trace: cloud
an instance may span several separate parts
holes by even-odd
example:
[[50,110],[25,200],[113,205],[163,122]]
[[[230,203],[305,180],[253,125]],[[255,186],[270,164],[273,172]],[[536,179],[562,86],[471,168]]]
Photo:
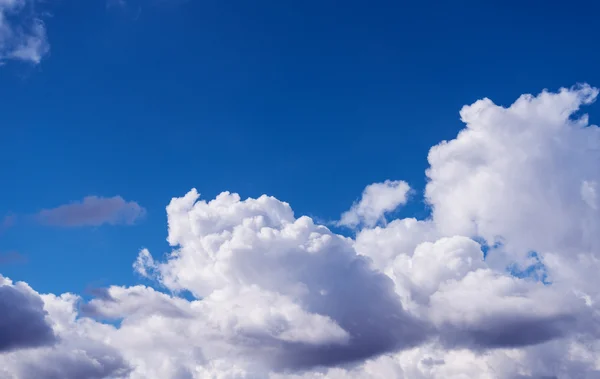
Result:
[[58,339],[57,343],[50,347],[39,347],[35,349],[22,349],[0,354],[0,378],[15,379],[77,379],[128,378],[131,370],[127,363],[117,349],[108,345],[103,339],[115,328],[109,325],[104,325],[88,319],[77,317],[77,305],[80,301],[79,297],[71,294],[64,294],[60,296],[50,295],[41,295],[44,306]]
[[0,222],[0,235],[6,231],[7,230],[14,226],[16,218],[16,216],[12,214],[7,214],[9,215],[4,216]]
[[[586,85],[521,97],[507,108],[483,99],[462,109],[461,116],[467,125],[455,139],[438,144],[430,150],[426,198],[433,210],[430,219],[405,218],[383,223],[385,215],[407,201],[408,184],[389,181],[367,186],[360,201],[351,207],[348,225],[358,228],[355,238],[341,236],[305,216],[296,216],[289,204],[267,195],[243,200],[238,194],[225,192],[212,199],[202,199],[195,189],[171,201],[167,208],[169,254],[157,258],[144,248],[132,267],[162,291],[146,286],[112,286],[98,291],[87,304],[75,295],[39,295],[28,289],[32,298],[42,299],[44,316],[57,339],[52,346],[10,348],[0,354],[0,378],[122,378],[139,379],[242,378],[273,379],[362,378],[437,379],[600,378],[600,297],[597,188],[600,178],[600,132],[584,117],[575,117],[581,107],[593,101],[598,91]],[[526,273],[542,266],[547,281]],[[0,325],[18,325],[0,312]],[[86,210],[65,219],[80,219]],[[521,275],[512,275],[519,266]]]
[[[177,248],[166,262],[157,263],[143,251],[138,262],[149,262],[153,267],[137,266],[143,272],[154,271],[161,283],[172,291],[188,290],[202,300],[205,316],[219,320],[255,312],[258,325],[248,326],[235,318],[223,325],[221,320],[216,326],[221,336],[244,355],[253,355],[253,359],[278,369],[299,368],[342,363],[364,358],[416,343],[425,337],[425,327],[419,321],[405,313],[393,289],[393,281],[369,267],[368,261],[356,254],[351,241],[335,234],[304,216],[296,219],[288,204],[267,196],[242,201],[237,194],[223,193],[211,201],[198,200],[199,194],[193,189],[185,197],[173,199],[167,208],[169,227],[168,241]],[[272,327],[279,332],[260,331]],[[273,313],[287,308],[286,314]],[[321,334],[306,336],[308,332]]]
[[36,219],[42,224],[65,227],[90,226],[98,226],[104,224],[117,225],[121,224],[128,225],[134,224],[138,220],[146,214],[146,210],[134,201],[125,201],[122,197],[118,196],[107,198],[92,196],[88,196],[81,201],[63,205],[50,209],[45,209],[41,211],[36,215]]
[[47,39],[45,26],[43,22],[36,11],[36,1],[32,0],[0,0],[0,62],[8,59],[12,59],[24,61],[36,64],[40,63],[41,59],[49,52],[49,46]]
[[426,198],[433,208],[433,217],[439,229],[445,234],[478,235],[492,245],[500,236],[505,247],[516,254],[526,255],[531,251],[560,251],[567,255],[600,250],[600,235],[594,231],[600,228],[598,210],[594,208],[596,183],[600,182],[600,170],[596,169],[600,158],[600,128],[588,124],[588,117],[584,115],[578,118],[572,117],[581,107],[594,101],[599,91],[586,84],[570,89],[561,89],[558,93],[542,92],[539,96],[524,95],[508,108],[499,107],[487,98],[462,108],[460,115],[467,126],[455,139],[432,147],[428,157],[430,167],[427,171],[429,182],[426,188]]
[[107,319],[120,319],[126,317],[132,317],[138,315],[161,315],[172,318],[180,318],[190,317],[191,313],[188,310],[188,305],[186,301],[182,299],[174,299],[167,295],[150,288],[142,286],[138,286],[127,288],[112,286],[99,294],[98,290],[94,291],[96,298],[80,307],[80,311],[84,314]]
[[17,349],[29,348],[53,344],[56,342],[56,338],[51,327],[47,322],[42,299],[24,283],[13,284],[10,280],[0,276],[0,353]]
[[352,205],[351,209],[342,214],[341,218],[338,224],[343,226],[354,227],[361,224],[367,227],[371,227],[384,220],[384,215],[394,210],[399,206],[406,203],[410,189],[409,185],[403,181],[396,181],[386,180],[385,182],[372,184],[366,187],[363,192],[360,200]]
[[21,263],[27,262],[27,257],[17,251],[9,251],[5,252],[0,252],[0,265],[8,264]]

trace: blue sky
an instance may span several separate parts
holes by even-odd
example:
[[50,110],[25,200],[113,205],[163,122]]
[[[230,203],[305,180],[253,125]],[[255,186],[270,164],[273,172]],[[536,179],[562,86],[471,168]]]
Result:
[[[26,281],[40,292],[84,292],[88,287],[139,282],[130,267],[141,248],[147,247],[157,256],[168,251],[165,207],[172,197],[181,196],[195,186],[205,199],[227,190],[240,193],[243,198],[267,193],[292,204],[297,215],[307,214],[321,220],[334,220],[358,198],[366,184],[400,178],[416,189],[416,196],[401,213],[427,217],[419,192],[424,188],[428,149],[443,139],[452,139],[462,127],[457,111],[464,105],[486,96],[505,106],[521,95],[583,82],[599,85],[596,19],[600,6],[593,1],[556,4],[541,2],[413,2],[316,2],[131,1],[109,6],[102,0],[79,1],[67,0],[42,4],[50,51],[38,64],[8,60],[0,69],[0,180],[0,217],[14,215],[0,233],[0,253],[18,252],[28,258],[25,262],[0,262],[3,275]],[[33,214],[83,199],[87,196],[120,197],[144,207],[146,213],[130,225],[63,227],[41,223]],[[586,108],[594,120],[598,105]]]

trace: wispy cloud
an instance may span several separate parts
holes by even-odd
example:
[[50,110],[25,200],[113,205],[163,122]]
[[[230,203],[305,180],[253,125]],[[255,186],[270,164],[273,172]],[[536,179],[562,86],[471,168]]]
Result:
[[11,214],[7,214],[9,215],[4,216],[0,222],[0,234],[1,234],[5,231],[13,226],[15,222],[15,215]]
[[16,251],[8,251],[6,252],[0,252],[0,265],[26,263],[28,258],[24,255]]
[[49,45],[47,41],[46,28],[37,11],[33,0],[0,0],[0,63],[9,59],[13,59],[38,64],[41,60],[49,51]]
[[99,226],[103,224],[120,225],[129,225],[133,224],[146,214],[146,210],[135,201],[126,201],[121,196],[116,196],[108,198],[93,196],[87,196],[83,200],[62,205],[55,208],[42,210],[34,217],[42,224],[65,227],[92,226]]
[[106,4],[107,8],[118,7],[118,8],[122,8],[127,6],[127,2],[126,4],[125,0],[107,0]]

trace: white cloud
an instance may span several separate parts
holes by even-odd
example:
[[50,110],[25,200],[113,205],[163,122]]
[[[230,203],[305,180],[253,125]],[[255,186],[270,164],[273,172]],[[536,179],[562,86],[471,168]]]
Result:
[[410,255],[421,242],[435,242],[440,236],[433,222],[406,218],[391,221],[386,227],[377,227],[370,229],[362,229],[356,236],[355,248],[357,252],[372,259],[376,268],[383,271],[387,272],[396,257],[403,255]]
[[[145,286],[113,287],[97,291],[94,299],[84,305],[76,295],[40,295],[29,289],[32,300],[42,298],[48,324],[58,339],[54,346],[29,346],[0,353],[0,378],[122,378],[141,379],[240,378],[265,379],[298,378],[514,379],[521,378],[600,378],[600,279],[599,215],[597,205],[600,157],[600,132],[584,118],[573,119],[573,113],[593,100],[598,91],[587,86],[521,98],[505,109],[485,99],[463,109],[461,116],[468,126],[454,140],[434,146],[430,152],[426,196],[434,211],[430,220],[400,219],[381,227],[385,215],[407,201],[408,184],[389,181],[368,186],[349,212],[344,225],[361,226],[354,240],[338,235],[307,217],[295,217],[290,205],[268,196],[242,200],[239,195],[226,192],[207,202],[194,190],[168,205],[168,240],[174,250],[163,259],[154,259],[148,250],[142,250],[133,266],[138,273],[157,282],[170,295]],[[531,264],[542,265],[549,278],[546,283],[510,275],[515,266],[526,272]],[[197,299],[189,301],[176,295],[187,290]],[[0,314],[0,320],[11,326],[14,321]],[[484,238],[490,246],[480,246],[478,238]],[[101,322],[116,319],[118,327]]]
[[[426,336],[422,324],[406,314],[393,290],[393,283],[388,277],[371,269],[367,260],[356,254],[351,240],[334,234],[325,227],[317,225],[308,217],[295,218],[289,205],[267,196],[242,201],[237,194],[223,193],[211,201],[198,200],[199,194],[194,189],[184,197],[172,200],[167,209],[169,228],[169,242],[177,248],[164,263],[156,263],[142,250],[137,271],[155,272],[160,282],[172,291],[187,290],[200,298],[204,316],[216,320],[227,320],[224,325],[217,323],[223,343],[229,341],[243,355],[253,354],[254,359],[281,368],[296,368],[347,362],[413,344]],[[228,319],[236,314],[258,317],[253,326],[247,326],[238,318]],[[149,262],[150,268],[143,267],[142,262]]]
[[36,0],[0,0],[0,62],[9,59],[13,59],[30,62],[36,64],[40,63],[41,59],[49,52],[49,46],[47,39],[45,25],[36,12]]
[[361,224],[367,227],[375,226],[379,222],[385,221],[384,215],[394,210],[400,206],[406,203],[410,189],[409,185],[403,181],[395,181],[387,180],[382,183],[376,183],[369,185],[364,189],[361,199],[352,205],[351,209],[342,214],[341,218],[338,224],[344,226],[355,227]]
[[600,180],[598,165],[600,158],[600,129],[596,126],[589,126],[587,115],[573,120],[571,116],[583,106],[595,100],[599,90],[584,85],[571,89],[562,89],[557,93],[543,92],[538,96],[524,95],[508,108],[497,106],[490,99],[479,100],[472,105],[463,107],[460,114],[467,127],[454,140],[434,146],[429,153],[430,169],[426,172],[430,180],[426,189],[426,196],[433,208],[433,218],[443,234],[479,235],[492,244],[499,237],[512,253],[526,254],[530,251],[562,251],[564,255],[600,249],[600,234],[591,231],[600,228],[598,211],[589,206],[592,195],[590,184]]

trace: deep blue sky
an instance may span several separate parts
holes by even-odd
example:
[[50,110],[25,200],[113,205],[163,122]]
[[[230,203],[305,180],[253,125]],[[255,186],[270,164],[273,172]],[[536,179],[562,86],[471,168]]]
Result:
[[[452,138],[462,126],[457,116],[460,107],[485,96],[508,106],[521,94],[585,82],[600,86],[597,20],[600,2],[421,1],[305,1],[129,0],[126,7],[107,7],[105,0],[61,0],[44,5],[52,16],[45,19],[52,52],[38,66],[10,61],[0,68],[0,215],[17,214],[16,224],[0,233],[0,252],[17,251],[28,256],[25,263],[0,263],[0,272],[17,280],[25,280],[41,292],[81,292],[88,286],[136,283],[131,266],[140,248],[147,247],[157,256],[168,250],[165,205],[194,187],[209,199],[224,190],[237,191],[244,197],[267,193],[290,203],[296,212],[331,221],[350,206],[367,184],[388,179],[404,179],[419,191],[424,187],[427,149],[442,140]],[[137,202],[148,210],[145,219],[133,226],[54,228],[22,220],[24,216],[89,196],[116,196]],[[426,215],[418,196],[403,214]]]

